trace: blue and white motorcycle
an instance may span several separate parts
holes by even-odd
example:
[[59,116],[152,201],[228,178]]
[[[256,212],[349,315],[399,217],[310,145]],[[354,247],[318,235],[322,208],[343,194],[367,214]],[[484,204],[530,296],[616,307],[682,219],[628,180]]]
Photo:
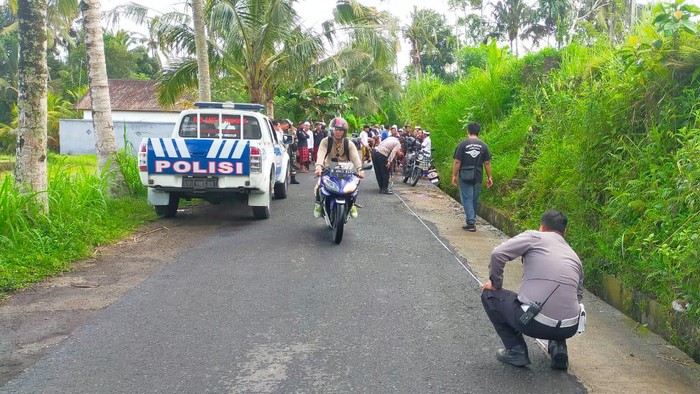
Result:
[[[334,242],[339,245],[342,240],[344,225],[347,223],[351,207],[355,204],[356,198],[359,192],[359,187],[360,179],[356,174],[353,163],[346,163],[332,162],[330,169],[325,169],[322,173],[319,187],[322,209],[322,215],[326,223],[334,231]],[[372,163],[367,163],[362,166],[362,170],[368,170],[372,168]]]

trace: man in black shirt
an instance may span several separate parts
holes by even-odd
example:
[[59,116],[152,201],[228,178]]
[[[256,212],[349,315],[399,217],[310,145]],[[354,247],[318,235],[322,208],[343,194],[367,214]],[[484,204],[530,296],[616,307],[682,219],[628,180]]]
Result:
[[491,156],[488,146],[478,138],[480,131],[480,124],[473,122],[468,124],[468,138],[460,143],[457,147],[454,154],[454,161],[452,173],[452,184],[456,186],[459,185],[461,200],[465,212],[466,220],[466,224],[462,227],[468,231],[476,231],[475,221],[478,208],[478,200],[483,177],[483,170],[485,170],[487,177],[486,187],[489,188],[493,185],[490,162]]

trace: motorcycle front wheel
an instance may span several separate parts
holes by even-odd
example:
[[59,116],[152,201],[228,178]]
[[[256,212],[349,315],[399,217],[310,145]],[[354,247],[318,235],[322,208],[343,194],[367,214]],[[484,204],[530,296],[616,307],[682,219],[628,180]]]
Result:
[[421,176],[421,171],[420,167],[416,165],[411,170],[411,171],[408,182],[411,186],[415,186],[418,182]]
[[403,179],[403,183],[407,183],[409,181],[411,173],[413,166],[413,160],[409,160],[402,168]]
[[335,207],[333,224],[334,236],[334,241],[336,244],[340,244],[342,240],[344,227],[345,222],[344,217],[345,206],[341,205],[336,205]]

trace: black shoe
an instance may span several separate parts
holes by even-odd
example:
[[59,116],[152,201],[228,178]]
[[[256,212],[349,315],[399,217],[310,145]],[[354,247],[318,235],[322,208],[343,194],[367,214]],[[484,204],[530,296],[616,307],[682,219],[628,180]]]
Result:
[[519,367],[523,367],[531,363],[528,354],[527,347],[523,345],[518,345],[508,349],[499,349],[497,352],[496,357],[499,361]]
[[467,224],[461,227],[467,231],[472,232],[476,232],[476,228],[475,224]]
[[558,341],[550,340],[548,346],[548,351],[551,356],[551,368],[559,370],[567,370],[569,365],[568,360],[568,355],[567,346],[565,341]]
[[300,184],[300,182],[299,182],[294,178],[290,180],[290,184]]

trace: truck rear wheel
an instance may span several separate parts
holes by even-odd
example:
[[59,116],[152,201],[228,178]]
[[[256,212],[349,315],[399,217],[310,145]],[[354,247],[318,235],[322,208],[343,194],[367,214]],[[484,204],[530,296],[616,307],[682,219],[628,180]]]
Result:
[[254,218],[259,220],[264,219],[268,219],[270,216],[270,211],[269,207],[263,206],[253,206],[252,209]]
[[287,197],[289,184],[290,184],[290,170],[288,165],[287,172],[285,177],[285,181],[281,183],[275,183],[274,188],[274,193],[275,199],[284,199]]
[[169,196],[169,205],[156,205],[154,206],[156,214],[160,217],[164,217],[171,218],[176,216],[179,203],[179,197],[175,194],[171,193]]
[[253,215],[255,219],[268,219],[270,216],[270,207],[272,198],[274,193],[275,187],[274,177],[271,176],[270,183],[269,183],[267,195],[267,206],[252,206]]

